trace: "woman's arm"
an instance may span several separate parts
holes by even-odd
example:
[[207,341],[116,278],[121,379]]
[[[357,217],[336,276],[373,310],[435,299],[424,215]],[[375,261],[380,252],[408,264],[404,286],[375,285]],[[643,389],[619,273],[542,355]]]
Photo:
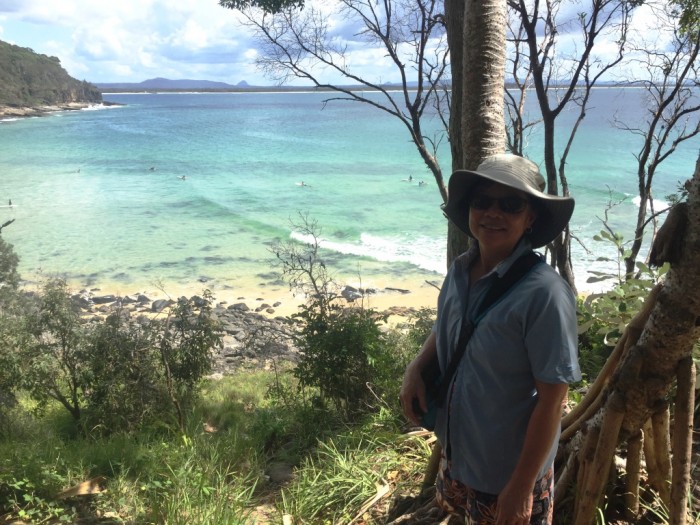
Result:
[[548,455],[561,423],[562,409],[562,403],[568,392],[568,384],[552,384],[535,381],[538,396],[538,400],[529,421],[522,451],[515,469],[510,479],[498,497],[497,525],[529,525],[532,509],[532,503],[533,491],[538,474]]
[[414,412],[413,405],[413,400],[418,398],[419,406],[424,413],[428,411],[425,393],[425,385],[421,376],[421,373],[427,364],[431,362],[437,352],[436,337],[435,331],[431,333],[425,341],[419,353],[406,368],[401,389],[399,395],[405,417],[415,425],[420,425],[420,414]]

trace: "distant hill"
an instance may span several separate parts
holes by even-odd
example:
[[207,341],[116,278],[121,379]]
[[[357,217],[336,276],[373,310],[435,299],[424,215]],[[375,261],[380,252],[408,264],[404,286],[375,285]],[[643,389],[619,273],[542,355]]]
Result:
[[34,110],[49,109],[61,109],[68,106],[103,102],[101,93],[94,85],[84,81],[80,81],[70,76],[61,65],[58,58],[36,53],[31,48],[25,48],[0,41],[0,114],[6,113],[21,114],[30,113]]
[[159,77],[136,83],[97,83],[96,86],[103,91],[107,92],[110,91],[122,90],[139,92],[140,91],[173,91],[196,90],[227,91],[245,89],[250,87],[244,80],[235,85],[220,82],[205,80],[180,79],[175,80]]
[[[266,92],[273,91],[277,92],[302,91],[329,91],[329,88],[319,88],[315,86],[296,86],[286,85],[282,86],[258,85],[251,85],[244,80],[234,85],[216,81],[186,79],[174,80],[163,78],[155,78],[136,83],[96,83],[95,85],[105,93],[121,92],[125,91],[129,92],[202,91],[238,92]],[[341,87],[351,89],[366,90],[367,88],[360,85],[346,85]],[[390,89],[400,87],[400,84],[387,84],[382,85]],[[408,88],[415,87],[416,83],[410,83]]]

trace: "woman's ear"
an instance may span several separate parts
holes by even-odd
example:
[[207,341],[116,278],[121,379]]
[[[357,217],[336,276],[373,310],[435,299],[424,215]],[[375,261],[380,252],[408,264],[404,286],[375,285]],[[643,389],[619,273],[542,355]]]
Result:
[[528,206],[528,216],[526,221],[527,227],[528,228],[532,228],[533,224],[536,222],[538,215],[537,210],[533,208],[535,207],[530,206],[529,208]]

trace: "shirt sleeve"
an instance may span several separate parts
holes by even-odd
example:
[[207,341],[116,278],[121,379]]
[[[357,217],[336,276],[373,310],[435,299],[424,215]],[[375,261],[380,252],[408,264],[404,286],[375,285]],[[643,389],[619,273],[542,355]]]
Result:
[[539,265],[545,267],[545,272],[538,272],[539,285],[531,296],[533,303],[528,310],[525,337],[525,343],[532,369],[532,374],[536,380],[551,384],[576,382],[582,378],[578,361],[578,349],[576,303],[573,291],[563,279],[546,265]]

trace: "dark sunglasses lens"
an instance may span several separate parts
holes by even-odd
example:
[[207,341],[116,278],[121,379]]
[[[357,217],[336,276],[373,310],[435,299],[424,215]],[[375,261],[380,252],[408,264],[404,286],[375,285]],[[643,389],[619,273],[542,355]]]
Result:
[[485,195],[476,195],[470,199],[469,206],[472,208],[478,210],[485,210],[490,208],[492,204],[494,199]]
[[525,199],[515,196],[506,197],[499,199],[499,206],[503,212],[513,214],[521,212],[526,206],[527,202]]
[[479,194],[481,195],[476,195],[470,199],[469,204],[470,207],[477,210],[486,210],[490,208],[495,200],[498,204],[498,206],[503,213],[516,214],[522,212],[527,204],[527,200],[517,196],[512,196],[500,198],[496,198]]

